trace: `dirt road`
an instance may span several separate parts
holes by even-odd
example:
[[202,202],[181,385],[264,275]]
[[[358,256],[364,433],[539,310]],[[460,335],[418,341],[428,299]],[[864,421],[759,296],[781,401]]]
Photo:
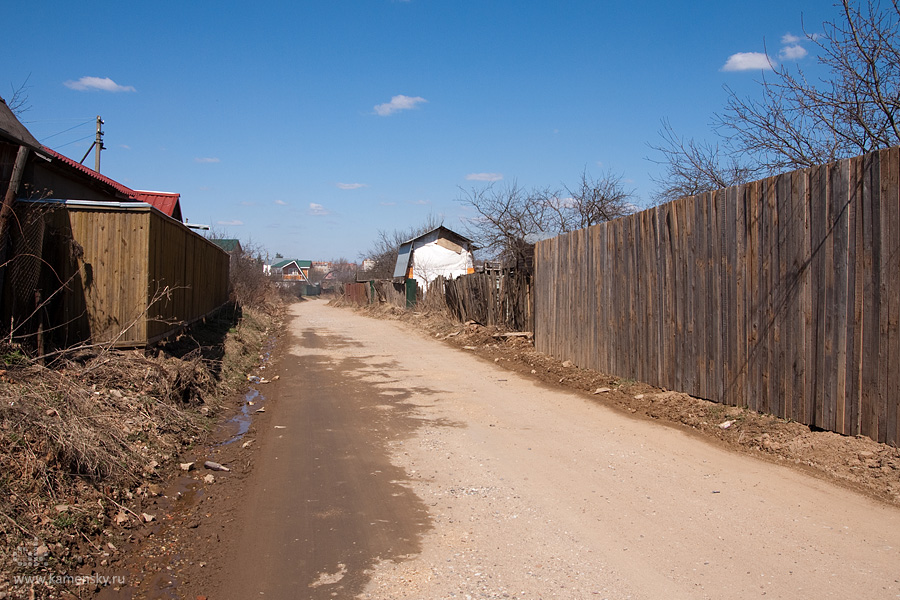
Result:
[[289,353],[278,362],[279,382],[269,390],[267,410],[257,423],[259,448],[233,526],[219,532],[221,544],[232,549],[210,585],[209,598],[653,598],[900,598],[900,511],[795,471],[716,448],[680,431],[609,410],[590,398],[549,389],[388,321],[373,320],[315,301],[294,305]]

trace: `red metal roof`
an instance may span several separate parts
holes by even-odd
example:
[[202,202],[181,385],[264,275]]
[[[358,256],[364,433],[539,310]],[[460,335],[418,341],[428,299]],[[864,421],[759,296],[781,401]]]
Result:
[[180,221],[182,220],[180,205],[180,194],[176,193],[147,191],[142,191],[138,190],[133,192],[135,198],[139,201],[148,203],[155,207],[163,213]]
[[120,183],[97,172],[43,145],[42,150],[46,153],[75,169],[113,188],[120,193],[129,198],[134,198],[134,191]]
[[143,191],[136,191],[79,163],[64,155],[45,146],[41,146],[43,151],[71,167],[113,188],[127,199],[150,204],[165,214],[182,222],[182,217],[180,205],[180,194],[167,192]]

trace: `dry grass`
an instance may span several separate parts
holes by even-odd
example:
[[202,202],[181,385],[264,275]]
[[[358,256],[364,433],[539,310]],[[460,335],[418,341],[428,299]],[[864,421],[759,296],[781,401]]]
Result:
[[[224,400],[241,385],[270,335],[272,316],[246,309],[232,320],[213,323],[220,333],[194,332],[151,355],[140,351],[118,351],[100,347],[64,357],[45,368],[25,358],[19,348],[0,346],[0,545],[0,572],[12,574],[71,572],[96,553],[116,528],[115,517],[150,482],[162,480],[180,454],[203,440]],[[19,565],[15,548],[34,539],[47,546],[51,553],[39,568]],[[15,597],[16,588],[0,578],[0,595],[8,593]],[[46,597],[53,589],[39,591],[35,597]],[[170,354],[177,347],[180,358]]]

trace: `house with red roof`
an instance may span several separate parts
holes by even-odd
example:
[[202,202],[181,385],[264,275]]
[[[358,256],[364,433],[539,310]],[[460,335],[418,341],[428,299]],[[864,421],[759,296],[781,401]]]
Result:
[[7,336],[11,327],[14,339],[43,353],[45,346],[64,347],[87,341],[122,347],[144,347],[179,331],[187,325],[212,313],[229,300],[229,254],[183,224],[178,193],[134,190],[43,145],[32,136],[0,98],[0,190],[5,218],[0,236],[0,334]]

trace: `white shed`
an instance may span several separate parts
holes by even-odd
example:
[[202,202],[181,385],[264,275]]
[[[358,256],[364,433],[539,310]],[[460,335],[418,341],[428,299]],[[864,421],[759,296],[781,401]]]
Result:
[[418,237],[403,243],[400,248],[393,276],[397,278],[414,279],[421,290],[426,290],[429,283],[440,276],[450,279],[474,272],[474,264],[473,251],[475,247],[472,241],[442,226],[441,226]]

